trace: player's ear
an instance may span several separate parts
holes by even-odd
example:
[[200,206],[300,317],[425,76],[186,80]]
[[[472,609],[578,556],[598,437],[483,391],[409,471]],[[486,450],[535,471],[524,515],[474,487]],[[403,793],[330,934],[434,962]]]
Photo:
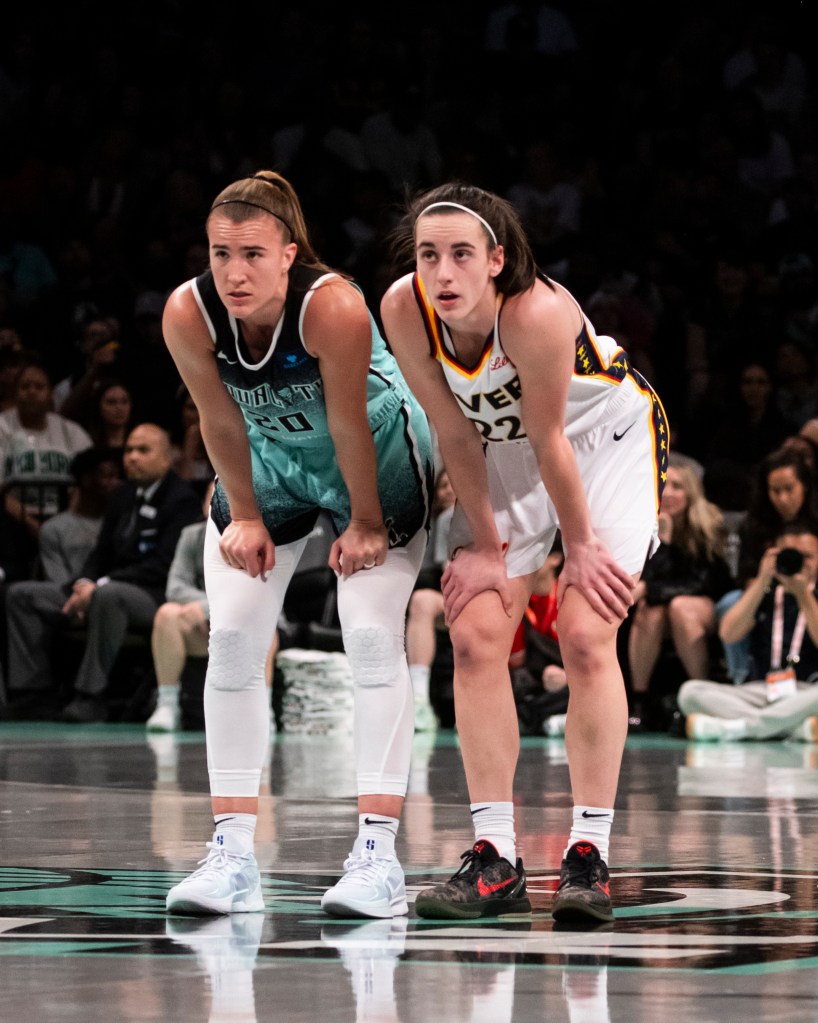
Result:
[[294,241],[284,247],[283,252],[283,264],[282,268],[285,273],[289,270],[297,255],[297,245]]

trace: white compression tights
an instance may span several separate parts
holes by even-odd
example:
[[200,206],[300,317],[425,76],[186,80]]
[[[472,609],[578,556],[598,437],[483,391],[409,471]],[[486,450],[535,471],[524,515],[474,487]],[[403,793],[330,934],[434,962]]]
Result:
[[[204,700],[211,796],[255,797],[258,793],[261,769],[268,752],[269,709],[264,676],[265,659],[282,609],[285,593],[307,541],[276,547],[276,565],[265,581],[228,566],[220,556],[218,531],[211,520],[207,528],[204,563],[211,618],[210,648]],[[338,581],[338,611],[354,681],[354,741],[359,795],[380,794],[404,795],[407,787],[413,736],[413,701],[405,654],[404,633],[406,609],[425,550],[426,534],[422,531],[404,548],[390,550],[384,565]]]

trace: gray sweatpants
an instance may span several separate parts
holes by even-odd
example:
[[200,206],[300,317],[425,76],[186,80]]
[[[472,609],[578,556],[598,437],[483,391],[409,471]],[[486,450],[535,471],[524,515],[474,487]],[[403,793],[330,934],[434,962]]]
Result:
[[[9,587],[7,599],[9,690],[31,691],[48,687],[53,680],[51,660],[51,642],[55,629],[64,628],[70,623],[60,611],[67,598],[62,586],[46,581],[19,581]],[[95,590],[88,609],[86,647],[75,683],[75,692],[87,696],[101,695],[108,685],[109,675],[127,633],[130,628],[150,629],[159,604],[152,595],[138,586],[127,582],[111,581]]]
[[770,703],[767,699],[767,682],[756,681],[735,685],[702,680],[689,680],[680,687],[677,698],[679,708],[685,716],[700,713],[724,719],[744,719],[747,723],[747,738],[760,740],[787,737],[807,718],[818,713],[818,685],[798,681],[796,694]]

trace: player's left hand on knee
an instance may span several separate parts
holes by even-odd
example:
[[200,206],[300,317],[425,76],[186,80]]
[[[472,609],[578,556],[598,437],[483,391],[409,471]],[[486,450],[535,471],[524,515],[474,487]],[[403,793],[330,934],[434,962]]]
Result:
[[587,543],[572,545],[566,554],[564,565],[559,577],[557,597],[559,607],[569,586],[577,588],[588,603],[605,621],[612,624],[625,618],[633,602],[634,584],[632,576],[619,566],[604,543],[596,538]]

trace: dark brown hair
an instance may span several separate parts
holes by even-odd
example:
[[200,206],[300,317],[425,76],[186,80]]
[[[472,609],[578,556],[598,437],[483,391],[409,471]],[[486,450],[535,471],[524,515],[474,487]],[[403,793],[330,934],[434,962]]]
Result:
[[[426,208],[435,203],[455,203],[472,211],[488,223],[495,234],[497,244],[504,246],[504,267],[494,280],[497,290],[508,297],[530,290],[539,276],[552,286],[545,275],[539,270],[518,213],[509,202],[493,193],[459,181],[453,181],[421,193],[407,201],[404,213],[389,238],[394,268],[397,274],[408,272],[415,264],[415,229],[418,218]],[[435,214],[458,213],[457,208],[444,206],[434,210]],[[488,231],[482,227],[490,251],[496,246]]]

